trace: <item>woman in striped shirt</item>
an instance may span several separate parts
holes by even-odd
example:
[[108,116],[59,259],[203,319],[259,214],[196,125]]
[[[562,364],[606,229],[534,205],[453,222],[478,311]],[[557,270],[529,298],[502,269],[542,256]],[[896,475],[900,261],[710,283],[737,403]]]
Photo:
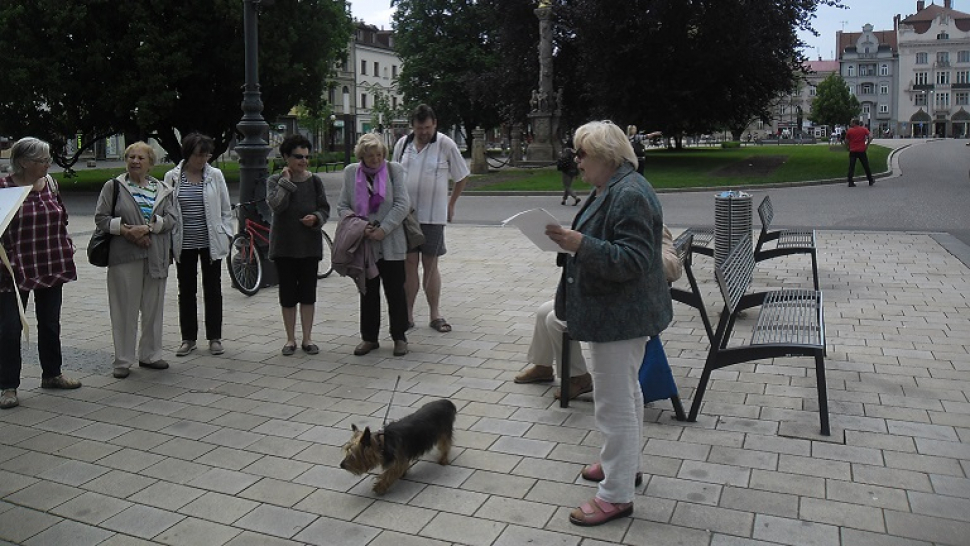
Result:
[[209,352],[214,355],[223,354],[222,337],[221,261],[229,254],[229,241],[232,234],[231,207],[227,186],[222,171],[208,164],[214,150],[213,138],[197,133],[191,133],[182,140],[182,161],[165,175],[165,181],[174,187],[176,196],[175,203],[180,212],[181,228],[173,233],[173,252],[177,262],[179,319],[182,342],[176,352],[176,356],[186,356],[196,348],[198,333],[197,302],[197,272],[201,263],[206,337],[209,343]]

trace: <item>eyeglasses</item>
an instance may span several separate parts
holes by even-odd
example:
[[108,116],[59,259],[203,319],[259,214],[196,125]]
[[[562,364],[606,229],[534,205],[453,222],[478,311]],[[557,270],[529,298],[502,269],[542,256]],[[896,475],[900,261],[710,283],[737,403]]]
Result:
[[30,159],[32,162],[40,164],[44,164],[48,165],[52,164],[52,160],[51,156],[46,158],[36,159]]
[[207,159],[212,157],[212,154],[207,152],[195,152],[192,156],[203,157]]
[[298,160],[310,160],[312,156],[313,155],[309,154],[304,155],[304,154],[293,153],[289,155],[289,157]]

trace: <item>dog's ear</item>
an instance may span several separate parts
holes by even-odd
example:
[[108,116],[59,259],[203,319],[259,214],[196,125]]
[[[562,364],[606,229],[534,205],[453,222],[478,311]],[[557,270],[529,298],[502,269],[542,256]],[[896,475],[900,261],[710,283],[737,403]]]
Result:
[[354,433],[358,432],[358,429],[355,424],[351,424],[352,432],[355,432]]
[[369,446],[371,442],[371,433],[369,427],[365,427],[363,434],[361,438],[361,444],[365,446]]

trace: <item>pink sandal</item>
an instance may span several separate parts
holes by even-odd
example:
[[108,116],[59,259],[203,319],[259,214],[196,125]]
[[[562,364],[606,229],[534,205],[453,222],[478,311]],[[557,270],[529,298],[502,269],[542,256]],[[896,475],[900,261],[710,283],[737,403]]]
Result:
[[[590,481],[599,482],[605,479],[605,474],[601,464],[598,462],[583,468],[581,472],[581,477],[586,480]],[[642,484],[643,478],[642,472],[637,472],[635,479],[635,486],[639,486]]]
[[569,519],[571,523],[581,526],[597,526],[622,517],[630,516],[633,511],[633,503],[610,503],[595,497],[581,506],[571,511]]

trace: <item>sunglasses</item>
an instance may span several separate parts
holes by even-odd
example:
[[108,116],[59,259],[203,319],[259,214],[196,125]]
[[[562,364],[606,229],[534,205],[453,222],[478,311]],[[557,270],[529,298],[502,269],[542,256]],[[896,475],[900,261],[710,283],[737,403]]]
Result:
[[577,161],[582,160],[584,160],[587,156],[587,152],[581,148],[578,148],[575,153],[575,154]]
[[298,160],[307,160],[311,159],[312,155],[308,154],[304,155],[304,154],[293,153],[289,155],[289,157]]

